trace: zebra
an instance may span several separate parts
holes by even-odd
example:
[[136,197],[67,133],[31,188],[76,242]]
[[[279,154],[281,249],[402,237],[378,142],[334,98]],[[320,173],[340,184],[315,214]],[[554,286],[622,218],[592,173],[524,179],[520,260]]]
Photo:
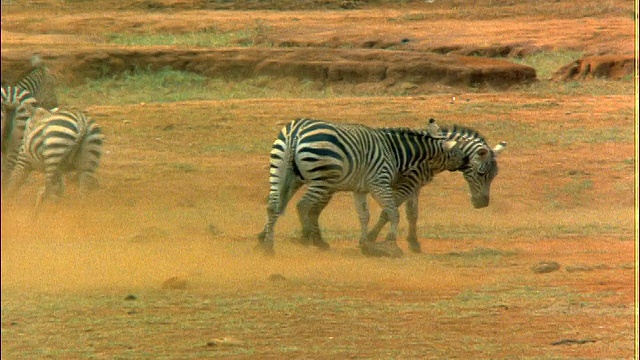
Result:
[[45,186],[38,195],[36,203],[36,212],[44,201],[51,195],[60,196],[64,191],[63,175],[73,171],[78,172],[77,181],[82,195],[98,187],[98,183],[95,173],[99,165],[102,152],[103,138],[101,128],[90,118],[78,111],[64,111],[50,112],[44,109],[32,107],[32,115],[28,123],[15,166],[10,175],[7,187],[7,192],[11,197],[21,186],[33,169],[45,172]]
[[[491,149],[483,136],[475,130],[464,126],[454,125],[452,127],[437,130],[448,141],[453,141],[457,144],[450,149],[450,158],[454,161],[463,160],[458,163],[439,164],[431,162],[431,169],[434,175],[445,170],[462,172],[463,176],[467,182],[471,193],[471,202],[474,208],[483,208],[489,205],[490,197],[490,185],[498,173],[497,157],[506,147],[507,143],[503,141]],[[417,240],[417,234],[418,200],[420,187],[416,187],[414,193],[406,192],[398,198],[397,206],[400,206],[405,200],[406,214],[409,224],[409,230],[407,238],[411,251],[420,252],[420,246]],[[367,236],[368,241],[375,241],[380,231],[389,220],[384,211],[377,222]],[[362,212],[360,216],[363,222],[368,223],[368,211],[365,197],[361,196],[356,202],[357,209]],[[425,180],[423,184],[429,181]]]
[[38,106],[50,110],[57,109],[59,105],[57,97],[54,90],[55,84],[55,80],[53,76],[45,65],[41,57],[36,54],[31,59],[32,68],[21,75],[16,82],[15,86],[29,91],[38,102]]
[[360,248],[366,255],[370,244],[364,220],[368,220],[368,210],[362,207],[362,199],[366,200],[366,194],[370,193],[382,207],[385,218],[392,223],[385,242],[399,251],[395,242],[399,218],[398,205],[402,203],[407,194],[413,194],[425,182],[432,178],[432,162],[445,166],[462,165],[462,158],[451,162],[449,150],[455,147],[456,140],[447,141],[443,136],[434,136],[431,130],[415,130],[404,128],[372,128],[364,125],[350,124],[337,124],[315,119],[297,119],[282,128],[272,147],[270,155],[270,191],[267,209],[267,222],[259,236],[259,248],[267,254],[273,254],[273,229],[279,215],[283,212],[294,193],[304,184],[308,185],[308,189],[296,206],[302,226],[302,243],[310,243],[324,250],[330,246],[321,237],[318,222],[320,214],[336,191],[350,191],[354,193],[361,222]]
[[36,100],[29,91],[18,87],[8,86],[4,85],[1,89],[2,102],[1,106],[2,126],[2,184],[4,189],[9,174],[12,170],[14,166],[22,140],[26,124],[31,115],[31,107],[36,104]]

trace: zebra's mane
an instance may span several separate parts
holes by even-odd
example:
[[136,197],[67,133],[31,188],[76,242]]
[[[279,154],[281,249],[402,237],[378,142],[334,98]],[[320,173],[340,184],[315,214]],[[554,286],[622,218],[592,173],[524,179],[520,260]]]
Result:
[[[372,127],[368,125],[356,123],[341,123],[336,126],[347,128],[365,128],[383,132],[386,133],[406,135],[406,134],[416,136],[428,136],[433,138],[437,138],[432,135],[427,129],[417,129],[406,127]],[[319,121],[324,121],[323,119]]]
[[416,129],[405,127],[382,127],[384,128],[379,128],[377,129],[387,133],[402,134],[406,134],[418,136],[428,136],[433,137],[432,134],[427,131],[427,129]]
[[468,141],[479,141],[485,144],[488,144],[484,136],[480,134],[477,130],[467,127],[455,124],[450,128],[445,127],[440,130],[446,138],[454,140],[458,139]]

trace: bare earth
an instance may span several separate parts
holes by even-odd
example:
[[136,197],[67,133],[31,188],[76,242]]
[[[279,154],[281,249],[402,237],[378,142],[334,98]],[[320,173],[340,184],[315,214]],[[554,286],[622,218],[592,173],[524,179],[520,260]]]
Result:
[[[74,198],[75,188],[69,183],[64,202],[47,205],[37,223],[28,218],[42,178],[36,176],[22,189],[19,203],[2,202],[2,358],[273,358],[533,358],[627,359],[635,357],[635,255],[634,142],[634,95],[536,95],[513,90],[469,89],[439,85],[414,88],[410,96],[344,97],[329,99],[282,99],[214,100],[108,106],[98,100],[85,110],[105,128],[106,152],[99,173],[102,188],[85,199]],[[584,51],[588,55],[634,55],[633,5],[590,1],[538,5],[529,13],[524,5],[484,1],[484,6],[437,0],[433,3],[414,1],[402,6],[375,6],[356,1],[357,9],[346,10],[328,0],[326,10],[206,9],[206,1],[77,1],[42,1],[22,8],[2,3],[2,59],[25,58],[38,51],[52,59],[66,52],[119,47],[94,43],[105,34],[124,32],[190,32],[213,26],[222,31],[263,25],[265,41],[280,46],[323,47],[340,52],[343,44],[390,43],[409,37],[412,51],[452,46],[476,48],[515,44],[523,48]],[[444,125],[458,123],[478,129],[493,146],[504,139],[509,145],[499,160],[500,172],[493,185],[490,207],[473,210],[463,178],[457,173],[442,173],[421,194],[419,232],[424,254],[408,253],[405,240],[406,222],[402,220],[399,243],[407,255],[400,259],[366,258],[357,249],[358,221],[350,194],[337,194],[325,211],[320,221],[332,249],[325,252],[292,243],[300,231],[293,202],[276,227],[275,258],[266,258],[252,251],[265,217],[270,145],[282,125],[298,116],[382,126],[422,127],[432,115]],[[549,261],[560,263],[559,271],[535,273],[531,267]],[[518,141],[524,136],[541,137],[536,141]],[[180,50],[164,46],[161,53]],[[528,129],[525,135],[511,129]]]

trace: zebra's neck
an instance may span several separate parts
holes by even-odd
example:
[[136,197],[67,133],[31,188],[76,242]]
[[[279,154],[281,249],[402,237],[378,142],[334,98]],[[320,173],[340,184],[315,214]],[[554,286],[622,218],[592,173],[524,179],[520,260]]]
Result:
[[381,130],[391,148],[397,164],[400,171],[405,171],[409,169],[423,169],[419,171],[431,171],[433,166],[437,164],[436,168],[446,161],[444,146],[445,138],[435,138],[425,131],[401,128],[385,128]]

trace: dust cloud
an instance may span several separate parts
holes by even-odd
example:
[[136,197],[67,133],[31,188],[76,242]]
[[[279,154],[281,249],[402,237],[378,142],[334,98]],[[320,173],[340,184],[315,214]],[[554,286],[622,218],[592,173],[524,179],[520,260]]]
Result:
[[[267,281],[272,274],[279,274],[288,280],[343,284],[375,284],[397,288],[450,288],[453,283],[460,282],[460,274],[455,271],[440,269],[438,264],[426,260],[424,256],[411,255],[401,259],[366,258],[359,252],[355,239],[331,240],[332,249],[325,252],[291,243],[287,230],[296,220],[292,217],[283,220],[282,230],[277,241],[275,257],[266,257],[253,249],[257,242],[250,229],[236,222],[222,223],[223,231],[211,234],[201,221],[168,231],[166,219],[137,208],[130,213],[120,207],[97,210],[81,206],[49,205],[37,221],[29,220],[30,206],[3,205],[2,218],[2,292],[13,290],[54,293],[61,291],[118,291],[127,292],[161,288],[166,280],[176,277],[186,281],[188,289],[206,291],[217,288],[243,288]],[[132,220],[133,213],[137,213],[139,220]],[[399,240],[402,247],[405,241]]]

